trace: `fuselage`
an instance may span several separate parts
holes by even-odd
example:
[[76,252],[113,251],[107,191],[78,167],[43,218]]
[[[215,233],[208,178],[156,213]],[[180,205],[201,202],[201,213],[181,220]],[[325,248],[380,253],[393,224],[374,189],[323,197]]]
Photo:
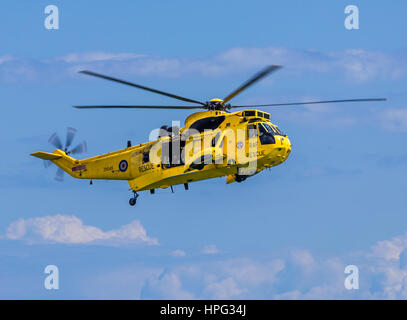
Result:
[[218,177],[227,176],[227,183],[239,182],[263,170],[280,164],[286,160],[291,150],[290,140],[281,132],[277,126],[270,122],[270,114],[257,110],[246,110],[230,113],[218,110],[193,113],[185,119],[185,128],[163,127],[157,140],[152,141],[83,160],[77,160],[68,156],[61,150],[55,150],[54,154],[61,155],[61,159],[51,160],[75,178],[88,179],[127,180],[132,190],[136,191],[149,190]]

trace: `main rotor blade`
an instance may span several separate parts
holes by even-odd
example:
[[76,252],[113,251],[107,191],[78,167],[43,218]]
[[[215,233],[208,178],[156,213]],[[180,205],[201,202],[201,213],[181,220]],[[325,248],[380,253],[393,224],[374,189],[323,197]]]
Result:
[[63,147],[60,139],[57,134],[58,133],[54,133],[49,139],[48,142],[53,145],[58,149],[63,149]]
[[207,108],[204,106],[159,106],[139,105],[119,105],[115,106],[111,105],[95,105],[93,106],[74,106],[74,108],[81,109],[121,109],[119,108],[126,109],[198,109]]
[[373,98],[371,99],[354,99],[334,100],[313,101],[307,102],[283,103],[272,104],[248,105],[235,106],[231,106],[231,108],[238,108],[257,107],[265,107],[284,106],[303,105],[314,104],[335,103],[354,102],[358,102],[387,101],[387,99],[385,98]]
[[74,138],[77,131],[75,128],[68,127],[67,129],[67,133],[65,149],[68,149],[72,142]]
[[256,82],[263,78],[270,73],[275,71],[281,68],[283,66],[275,65],[270,65],[260,72],[258,73],[242,85],[237,89],[231,93],[225,98],[223,99],[223,103],[227,102],[243,91]]
[[96,73],[91,71],[84,70],[79,72],[81,73],[93,76],[112,81],[131,86],[148,91],[166,96],[179,100],[192,103],[196,103],[201,105],[205,105],[205,103],[191,99],[176,95],[162,91],[147,87],[133,83],[128,81],[122,80],[108,76]]

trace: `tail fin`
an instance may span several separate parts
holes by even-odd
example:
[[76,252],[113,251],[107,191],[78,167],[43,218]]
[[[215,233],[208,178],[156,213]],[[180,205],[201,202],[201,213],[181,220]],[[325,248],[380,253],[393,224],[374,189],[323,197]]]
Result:
[[69,156],[64,152],[62,150],[56,149],[53,153],[41,152],[35,152],[30,155],[45,160],[49,160],[51,161],[66,172],[72,176],[76,177],[75,172],[76,171],[80,170],[81,169],[75,170],[76,166],[81,162]]
[[29,155],[36,157],[37,157],[44,160],[56,160],[62,158],[62,156],[51,153],[43,152],[35,152]]

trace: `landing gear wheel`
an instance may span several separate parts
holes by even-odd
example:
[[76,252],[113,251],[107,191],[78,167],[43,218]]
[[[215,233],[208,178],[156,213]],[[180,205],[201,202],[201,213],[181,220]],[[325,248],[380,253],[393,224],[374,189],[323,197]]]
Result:
[[133,191],[134,195],[133,197],[129,199],[129,202],[130,206],[134,206],[136,204],[137,198],[140,196],[136,193],[138,192]]

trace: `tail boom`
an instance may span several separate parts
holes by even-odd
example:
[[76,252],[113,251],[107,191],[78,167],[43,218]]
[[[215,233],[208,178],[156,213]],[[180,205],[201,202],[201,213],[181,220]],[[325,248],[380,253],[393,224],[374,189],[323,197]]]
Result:
[[[130,154],[122,155],[110,155],[108,154],[96,157],[80,160],[71,157],[63,151],[57,148],[53,153],[39,152],[32,153],[31,155],[40,159],[49,160],[73,177],[80,179],[95,179],[118,180],[127,180],[132,179],[130,167]],[[124,168],[120,168],[119,164],[123,162],[126,164]]]

